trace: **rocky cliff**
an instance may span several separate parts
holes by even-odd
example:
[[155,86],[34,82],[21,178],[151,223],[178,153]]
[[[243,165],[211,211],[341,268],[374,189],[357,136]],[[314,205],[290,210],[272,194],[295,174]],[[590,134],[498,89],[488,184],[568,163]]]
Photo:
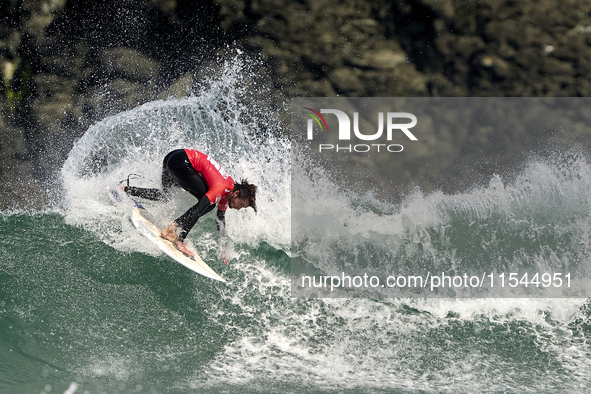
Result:
[[[260,59],[275,88],[284,99],[295,96],[589,96],[591,92],[591,3],[585,0],[548,1],[448,0],[306,0],[298,1],[276,0],[99,0],[91,3],[79,0],[1,0],[0,5],[0,59],[3,81],[0,97],[0,209],[38,207],[48,204],[47,181],[62,163],[73,143],[91,124],[107,116],[155,99],[190,95],[205,67],[209,67],[226,48],[239,48]],[[461,149],[441,149],[452,155],[461,155]]]

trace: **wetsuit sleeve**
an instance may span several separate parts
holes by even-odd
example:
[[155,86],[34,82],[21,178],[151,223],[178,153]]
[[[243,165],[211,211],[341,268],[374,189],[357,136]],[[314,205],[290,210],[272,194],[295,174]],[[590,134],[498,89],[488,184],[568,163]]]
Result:
[[225,236],[226,232],[225,215],[225,210],[219,210],[218,208],[217,215],[217,225],[218,231],[221,236]]
[[125,186],[124,189],[125,192],[130,195],[156,201],[163,200],[165,197],[164,193],[158,189],[154,188],[143,188],[131,186]]
[[199,202],[190,208],[185,213],[175,220],[175,222],[180,228],[179,239],[182,243],[186,237],[189,232],[197,222],[201,216],[211,211],[215,206],[210,204],[209,198],[205,195],[199,200]]

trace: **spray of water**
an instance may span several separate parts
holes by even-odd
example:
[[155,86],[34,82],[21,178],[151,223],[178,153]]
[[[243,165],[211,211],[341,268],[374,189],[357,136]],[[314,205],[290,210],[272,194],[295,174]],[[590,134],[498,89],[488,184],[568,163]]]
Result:
[[[249,211],[229,213],[227,220],[232,240],[245,245],[233,266],[233,286],[219,290],[219,300],[208,299],[207,322],[234,334],[212,361],[187,382],[179,382],[178,387],[264,387],[278,382],[292,388],[383,389],[479,391],[564,385],[565,381],[549,372],[558,368],[565,372],[571,389],[587,383],[588,351],[573,332],[587,323],[584,300],[572,299],[428,299],[379,301],[370,299],[332,300],[290,298],[289,276],[275,260],[284,260],[291,241],[291,189],[290,148],[272,114],[244,101],[248,64],[239,58],[225,64],[219,76],[208,81],[201,93],[186,99],[153,102],[106,119],[90,128],[74,146],[62,170],[66,221],[89,231],[108,244],[120,250],[156,253],[133,229],[128,219],[109,202],[105,190],[131,173],[143,174],[146,183],[158,186],[162,159],[169,150],[194,146],[216,158],[235,179],[246,178],[259,186],[258,216]],[[406,265],[421,260],[443,265],[465,262],[505,264],[557,264],[574,257],[580,267],[588,265],[591,202],[588,197],[591,169],[584,157],[575,160],[535,161],[511,184],[496,176],[487,186],[454,196],[415,193],[398,206],[371,197],[340,193],[321,169],[315,175],[294,173],[294,185],[302,190],[313,189],[295,226],[306,224],[308,232],[298,231],[293,243],[297,251],[326,272],[342,269],[334,256],[362,251],[368,245]],[[181,190],[170,205],[153,204],[148,207],[165,222],[193,204],[192,198]],[[213,244],[214,221],[202,223],[194,238],[201,245]],[[260,251],[261,245],[271,245],[274,258]],[[474,251],[485,249],[487,254],[479,260]],[[87,373],[109,375],[107,369]],[[520,236],[518,244],[509,241]]]
[[[260,210],[256,216],[249,209],[242,212],[229,212],[227,219],[230,237],[236,242],[254,245],[265,242],[280,248],[289,245],[289,201],[289,143],[284,139],[275,113],[246,99],[248,93],[252,95],[253,81],[247,79],[249,67],[254,67],[256,62],[239,57],[224,62],[220,75],[204,83],[201,92],[194,96],[180,100],[156,101],[108,118],[92,126],[76,144],[71,151],[61,173],[65,192],[64,202],[67,220],[71,224],[82,226],[116,248],[124,250],[156,251],[145,247],[145,243],[136,235],[123,212],[117,212],[107,198],[106,189],[126,178],[129,173],[140,174],[143,178],[133,179],[135,185],[159,188],[162,160],[170,150],[182,148],[197,149],[215,158],[236,181],[245,178],[259,187],[257,199]],[[186,193],[179,192],[171,205],[147,205],[163,223],[169,221],[196,202]]]

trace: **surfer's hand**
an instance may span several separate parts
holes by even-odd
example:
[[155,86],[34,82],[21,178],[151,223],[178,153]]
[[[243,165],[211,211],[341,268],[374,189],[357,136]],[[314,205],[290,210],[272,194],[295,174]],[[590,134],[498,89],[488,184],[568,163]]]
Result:
[[220,257],[225,265],[228,265],[229,263],[226,257],[226,252],[224,248],[222,247],[221,246]]

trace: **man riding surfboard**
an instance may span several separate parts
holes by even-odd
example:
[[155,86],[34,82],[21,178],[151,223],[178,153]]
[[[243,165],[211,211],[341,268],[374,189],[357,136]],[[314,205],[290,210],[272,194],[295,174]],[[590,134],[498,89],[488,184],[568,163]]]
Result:
[[[217,207],[218,228],[221,233],[225,233],[225,212],[227,208],[238,209],[252,207],[256,213],[256,186],[243,179],[237,184],[221,167],[215,160],[203,153],[193,149],[178,149],[167,154],[163,159],[162,178],[162,189],[133,187],[128,185],[123,187],[124,191],[130,195],[153,200],[163,200],[168,194],[171,187],[176,184],[200,200],[161,232],[161,237],[173,243],[177,249],[189,256],[194,257],[193,253],[185,246],[184,241],[189,232],[201,217]],[[226,257],[222,256],[224,263],[228,264]]]

